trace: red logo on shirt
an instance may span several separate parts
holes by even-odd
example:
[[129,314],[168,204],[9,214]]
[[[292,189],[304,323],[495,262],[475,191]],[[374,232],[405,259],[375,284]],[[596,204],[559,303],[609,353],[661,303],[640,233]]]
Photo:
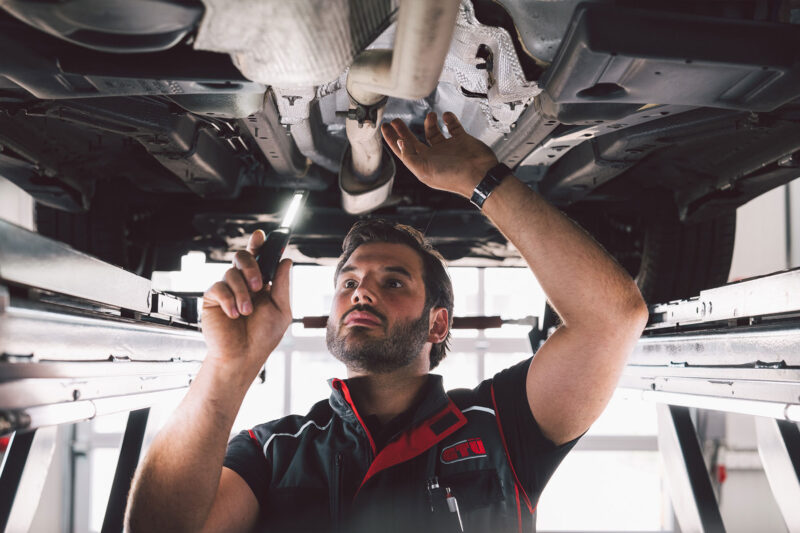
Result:
[[447,464],[474,458],[483,457],[487,456],[483,441],[479,438],[474,438],[457,443],[446,448],[442,451],[440,459],[443,463]]

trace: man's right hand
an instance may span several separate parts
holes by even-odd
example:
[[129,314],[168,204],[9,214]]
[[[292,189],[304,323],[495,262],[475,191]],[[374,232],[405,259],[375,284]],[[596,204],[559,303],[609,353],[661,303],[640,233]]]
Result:
[[202,329],[209,350],[208,355],[214,362],[230,368],[246,379],[254,379],[270,353],[276,348],[292,320],[290,304],[289,279],[291,260],[285,259],[278,265],[273,282],[265,287],[255,256],[265,241],[265,233],[259,229],[251,237],[246,251],[237,252],[233,261],[233,267],[226,271],[222,281],[215,283],[203,296]]
[[247,250],[236,254],[233,265],[225,274],[223,280],[213,285],[204,295],[202,321],[203,332],[208,348],[208,354],[184,398],[169,421],[155,438],[133,481],[129,499],[126,531],[251,531],[258,518],[259,508],[257,499],[245,481],[234,472],[223,468],[227,440],[244,396],[269,355],[277,346],[291,321],[289,282],[291,261],[285,260],[280,263],[271,285],[265,286],[254,256],[265,241],[265,233],[258,231],[251,236]]

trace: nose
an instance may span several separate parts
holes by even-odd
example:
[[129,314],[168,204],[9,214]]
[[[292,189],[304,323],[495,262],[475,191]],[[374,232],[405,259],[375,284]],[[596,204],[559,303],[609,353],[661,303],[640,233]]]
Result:
[[362,280],[358,285],[351,295],[351,302],[354,304],[363,303],[375,303],[374,295],[366,280]]

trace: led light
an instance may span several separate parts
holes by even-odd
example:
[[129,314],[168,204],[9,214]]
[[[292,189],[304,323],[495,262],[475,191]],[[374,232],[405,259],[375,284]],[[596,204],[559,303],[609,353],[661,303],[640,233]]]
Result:
[[290,205],[284,218],[282,222],[281,227],[285,228],[289,228],[291,227],[298,212],[301,206],[305,196],[305,191],[297,191],[294,195],[291,201]]

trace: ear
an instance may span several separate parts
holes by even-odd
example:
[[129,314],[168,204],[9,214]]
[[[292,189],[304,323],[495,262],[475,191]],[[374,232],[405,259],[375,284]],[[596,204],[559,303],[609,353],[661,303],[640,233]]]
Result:
[[433,344],[437,344],[445,340],[449,331],[448,326],[449,319],[447,309],[443,307],[435,307],[430,310],[429,325],[430,323],[429,334],[427,341]]

